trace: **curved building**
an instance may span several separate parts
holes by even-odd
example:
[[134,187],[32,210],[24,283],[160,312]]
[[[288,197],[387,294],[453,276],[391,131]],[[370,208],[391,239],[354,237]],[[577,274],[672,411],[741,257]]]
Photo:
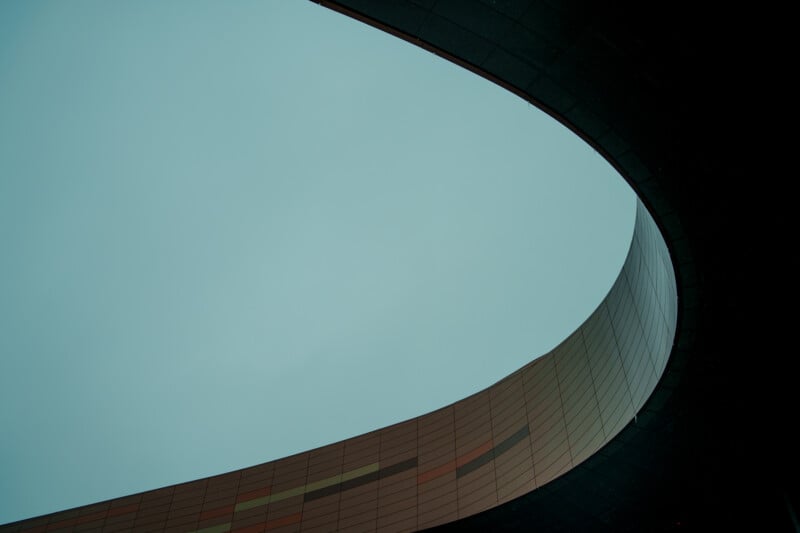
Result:
[[755,251],[758,223],[741,158],[750,147],[752,117],[753,77],[745,68],[754,54],[741,34],[746,17],[728,7],[699,12],[694,5],[643,6],[632,2],[613,3],[554,0],[341,0],[320,3],[432,51],[500,85],[547,111],[587,141],[614,165],[640,196],[634,236],[626,262],[611,292],[591,317],[556,349],[481,392],[432,413],[361,436],[251,468],[3,526],[2,531],[104,530],[245,531],[407,531],[433,527],[458,531],[652,531],[738,527],[778,530],[796,528],[795,450],[786,421],[795,417],[785,365],[755,319],[760,255]]
[[[583,324],[556,348],[481,392],[428,414],[360,436],[275,461],[210,478],[122,498],[79,509],[77,517],[64,512],[49,516],[44,531],[95,526],[107,531],[131,529],[216,532],[235,531],[410,531],[447,524],[511,501],[542,487],[580,464],[612,440],[639,412],[664,371],[674,338],[677,309],[675,280],[667,249],[651,217],[639,203],[631,245],[622,270],[606,298]],[[27,532],[36,520],[18,524]]]

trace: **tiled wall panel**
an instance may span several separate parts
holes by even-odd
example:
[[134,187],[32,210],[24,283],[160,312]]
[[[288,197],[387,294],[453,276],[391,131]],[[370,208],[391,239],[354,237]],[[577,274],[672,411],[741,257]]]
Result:
[[204,531],[210,533],[230,531],[412,531],[464,517],[512,499],[544,485],[595,453],[628,424],[650,395],[662,373],[671,349],[676,321],[676,284],[666,247],[650,217],[640,203],[629,255],[609,294],[578,330],[550,352],[485,390],[432,413],[338,443],[246,469],[3,526],[1,531]]

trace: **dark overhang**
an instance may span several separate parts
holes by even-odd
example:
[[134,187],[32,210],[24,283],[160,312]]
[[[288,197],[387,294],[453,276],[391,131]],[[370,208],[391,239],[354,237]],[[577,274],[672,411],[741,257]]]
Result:
[[[770,285],[765,272],[777,278],[788,240],[766,249],[760,244],[782,229],[763,222],[777,218],[758,201],[772,176],[754,175],[745,163],[763,132],[754,118],[768,103],[757,88],[767,80],[751,68],[762,61],[756,33],[750,32],[752,12],[736,11],[729,5],[666,4],[554,0],[344,0],[321,3],[447,58],[500,85],[547,111],[603,154],[636,190],[664,235],[676,271],[679,309],[676,342],[663,376],[635,419],[595,454],[565,474],[510,502],[438,528],[456,531],[644,531],[746,529],[766,531],[797,530],[797,439],[791,436],[797,420],[791,345],[781,340],[788,327],[785,312],[761,296]],[[408,460],[349,479],[347,486],[414,468],[417,463]],[[307,490],[306,500],[320,499],[346,487],[344,482]],[[486,452],[496,455],[528,435],[525,427]],[[92,513],[91,507],[37,519],[56,529],[70,513]],[[123,511],[133,513],[125,506],[102,512],[107,527]],[[2,527],[12,530],[27,526],[19,522]],[[484,455],[472,459],[477,469]]]
[[746,169],[757,142],[760,85],[767,81],[751,68],[763,61],[753,8],[723,4],[533,0],[343,0],[319,2],[442,56],[510,90],[554,116],[604,155],[623,175],[651,211],[667,242],[678,277],[679,323],[676,344],[664,376],[638,418],[598,454],[559,479],[515,501],[442,528],[456,530],[631,531],[736,526],[762,530],[793,529],[792,514],[797,509],[796,470],[798,449],[789,429],[797,418],[786,357],[787,347],[777,340],[785,322],[772,313],[765,322],[763,264],[770,261],[759,248],[767,232],[776,232],[759,218],[770,214],[757,200],[764,176],[752,176]]

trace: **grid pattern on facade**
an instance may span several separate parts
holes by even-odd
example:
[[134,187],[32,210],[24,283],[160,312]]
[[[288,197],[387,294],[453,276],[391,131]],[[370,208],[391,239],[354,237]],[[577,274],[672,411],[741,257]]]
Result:
[[581,327],[549,353],[537,359],[487,389],[435,412],[357,437],[272,462],[225,474],[3,526],[0,531],[164,530],[212,533],[232,531],[411,531],[453,521],[515,499],[557,478],[592,455],[630,423],[652,392],[665,367],[674,339],[677,309],[676,285],[666,246],[649,214],[640,202],[629,252],[621,272],[606,298]]

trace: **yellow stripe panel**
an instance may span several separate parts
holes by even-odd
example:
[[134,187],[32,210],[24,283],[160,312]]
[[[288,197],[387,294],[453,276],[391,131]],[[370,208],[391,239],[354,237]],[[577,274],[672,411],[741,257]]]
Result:
[[328,478],[317,481],[306,485],[306,492],[309,492],[337,484],[341,482],[342,474],[338,474],[338,475]]
[[269,496],[265,496],[254,499],[238,503],[234,508],[234,512],[237,512],[265,505],[269,503]]
[[[339,483],[347,481],[375,472],[379,470],[379,461],[371,464],[340,474],[305,485],[300,486],[266,496],[261,497],[236,504],[233,512],[237,512],[265,505],[316,490],[335,485]],[[202,530],[206,533],[219,533],[229,530],[209,531]]]
[[304,494],[306,491],[305,485],[300,486],[273,494],[268,497],[270,503],[290,498],[291,497]]
[[341,480],[342,482],[357,478],[357,477],[378,471],[379,469],[379,463],[378,462],[341,474]]

